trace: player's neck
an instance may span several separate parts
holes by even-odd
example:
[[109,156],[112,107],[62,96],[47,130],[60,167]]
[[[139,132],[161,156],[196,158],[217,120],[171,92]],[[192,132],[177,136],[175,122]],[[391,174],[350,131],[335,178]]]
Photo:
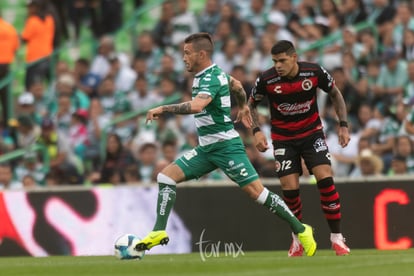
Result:
[[286,76],[288,79],[292,79],[296,77],[298,75],[299,71],[299,65],[297,62],[294,67],[292,69],[290,73]]
[[197,69],[196,75],[200,73],[214,64],[213,63],[210,59],[210,61],[207,61],[202,64],[200,64],[199,69],[198,71]]

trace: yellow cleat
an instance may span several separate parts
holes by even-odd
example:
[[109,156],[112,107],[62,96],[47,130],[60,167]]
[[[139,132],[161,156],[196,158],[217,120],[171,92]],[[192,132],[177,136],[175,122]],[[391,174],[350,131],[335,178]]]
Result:
[[300,241],[302,245],[307,256],[312,256],[315,254],[317,246],[317,244],[314,239],[313,234],[313,228],[310,226],[306,224],[303,224],[305,228],[304,232],[300,233],[298,233],[298,238]]
[[164,245],[168,244],[169,240],[168,234],[165,230],[162,230],[158,231],[154,231],[150,232],[147,236],[140,241],[134,246],[135,250],[140,251],[148,250],[155,246],[160,245]]

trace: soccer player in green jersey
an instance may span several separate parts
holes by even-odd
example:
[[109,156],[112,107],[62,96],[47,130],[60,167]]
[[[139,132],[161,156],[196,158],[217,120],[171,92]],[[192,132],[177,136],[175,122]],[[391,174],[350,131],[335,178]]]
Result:
[[230,93],[234,94],[239,109],[236,120],[248,125],[252,125],[252,118],[246,102],[246,94],[239,81],[228,75],[212,62],[213,44],[211,36],[206,33],[196,33],[185,38],[183,59],[187,71],[194,73],[192,100],[183,103],[158,106],[148,111],[146,119],[150,122],[166,112],[177,114],[194,114],[200,144],[176,160],[161,171],[157,176],[157,180],[159,187],[156,224],[151,232],[133,247],[137,250],[148,250],[157,245],[166,245],[170,239],[165,231],[169,214],[173,207],[176,197],[176,184],[188,180],[198,178],[218,168],[224,171],[227,176],[236,183],[253,199],[267,208],[289,224],[293,232],[297,234],[304,248],[306,255],[313,256],[317,246],[313,236],[313,229],[309,225],[303,224],[295,217],[280,197],[263,186],[245,151],[243,143],[230,118]]

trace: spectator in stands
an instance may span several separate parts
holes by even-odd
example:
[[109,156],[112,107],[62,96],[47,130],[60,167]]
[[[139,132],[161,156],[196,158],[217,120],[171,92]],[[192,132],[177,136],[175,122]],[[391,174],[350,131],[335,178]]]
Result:
[[38,143],[46,147],[50,160],[50,169],[53,174],[61,174],[64,182],[59,184],[79,184],[83,183],[83,176],[81,175],[82,169],[83,169],[79,159],[77,159],[70,147],[69,141],[67,136],[63,135],[56,130],[54,123],[50,118],[47,117],[43,119],[41,127],[41,134],[38,140]]
[[115,88],[118,93],[123,93],[125,94],[130,91],[133,87],[133,85],[137,76],[137,74],[131,67],[127,66],[122,66],[118,56],[115,54],[109,56],[110,68],[107,77],[111,77],[114,78],[115,82]]
[[[68,1],[68,17],[69,21],[72,25],[73,31],[73,39],[76,43],[79,40],[82,26],[86,19],[90,19],[90,27],[95,37],[98,37],[101,33],[101,27],[99,23],[98,14],[100,10],[99,5],[99,1],[94,0],[90,1],[84,0],[77,0],[75,1]],[[61,2],[66,2],[64,1],[58,1]]]
[[414,61],[414,25],[411,29],[409,28],[404,30],[403,37],[402,45],[401,50],[402,58],[406,59],[408,62],[413,61]]
[[[123,146],[121,140],[119,136],[113,133],[108,135],[107,140],[105,153],[105,157],[99,171],[96,171],[90,175],[89,180],[93,183],[109,183],[111,175],[111,171],[117,171],[121,173],[130,165],[136,164],[135,158],[129,150]],[[124,180],[123,175],[121,175],[121,182],[125,181]]]
[[395,105],[397,101],[402,99],[404,92],[404,87],[408,81],[407,66],[406,61],[402,60],[396,50],[392,48],[389,48],[384,51],[383,55],[383,59],[384,65],[380,67],[380,72],[378,78],[377,83],[373,86],[371,88],[375,95],[375,96],[388,105]]
[[145,76],[139,75],[137,79],[135,80],[135,84],[133,90],[128,94],[127,98],[130,103],[133,110],[144,110],[162,101],[162,97],[158,95],[155,91],[149,89],[147,80]]
[[[358,90],[355,86],[357,83],[351,79],[348,79],[342,67],[337,67],[331,70],[332,76],[335,80],[335,85],[339,88],[343,95],[348,111],[348,115],[351,122],[356,122],[358,118],[358,111],[361,104],[365,102],[370,102],[370,98],[368,94],[364,91]],[[327,104],[330,108],[331,106],[328,101]],[[335,120],[335,117],[330,117]]]
[[[111,126],[110,131],[118,135],[121,140],[121,143],[127,148],[134,136],[136,131],[136,123],[131,119],[126,119],[119,121]],[[120,100],[115,103],[113,110],[113,115],[111,119],[116,120],[122,117],[126,113],[131,112],[131,106],[128,100]]]
[[113,78],[108,76],[102,80],[98,89],[98,97],[102,107],[105,113],[108,112],[112,116],[114,107],[118,99],[124,97],[125,95],[121,93],[117,93],[116,89],[115,88],[115,82]]
[[137,48],[134,54],[135,59],[145,59],[148,71],[152,73],[156,71],[159,66],[161,58],[163,54],[159,47],[155,44],[152,36],[150,31],[142,31],[138,36],[136,42]]
[[0,190],[7,189],[19,189],[23,188],[23,184],[13,179],[13,169],[11,164],[7,162],[3,162],[1,163],[0,164]]
[[400,1],[397,6],[394,26],[393,27],[393,34],[392,32],[393,39],[393,43],[392,45],[396,48],[398,52],[402,51],[403,42],[406,35],[406,30],[414,30],[414,15],[412,9],[412,2],[411,7],[409,2]]
[[121,62],[123,65],[128,62],[128,59],[122,56],[118,53],[116,53],[115,49],[115,45],[113,37],[109,35],[105,35],[100,38],[99,43],[98,52],[96,56],[92,59],[91,65],[90,72],[96,75],[101,79],[104,79],[110,71],[110,67],[109,56],[115,54],[120,55]]
[[396,14],[396,10],[391,0],[376,0],[371,3],[373,4],[372,11],[368,15],[367,22],[375,23],[378,34],[381,42],[384,46],[389,47],[393,47],[392,43],[393,43],[392,39],[393,21]]
[[36,113],[35,99],[32,93],[30,92],[24,92],[18,96],[16,109],[15,111],[17,114],[30,116],[35,124],[40,125],[41,121],[41,116],[37,111]]
[[180,92],[174,79],[170,78],[162,78],[158,87],[157,93],[160,98],[165,99],[177,93],[181,93]]
[[97,90],[100,83],[101,79],[98,75],[91,72],[90,69],[90,62],[88,59],[84,58],[80,58],[76,60],[74,70],[74,74],[76,81],[76,87],[83,92],[91,98],[97,95]]
[[161,5],[161,14],[159,18],[151,32],[153,38],[156,45],[158,45],[161,49],[165,50],[172,46],[171,37],[173,28],[172,23],[172,19],[174,15],[174,5],[172,0],[165,0]]
[[69,135],[69,129],[71,121],[71,117],[73,112],[70,95],[66,94],[61,94],[60,96],[59,94],[57,101],[58,101],[57,112],[51,116],[53,116],[58,131],[66,135]]
[[175,80],[177,87],[183,87],[184,85],[184,78],[181,73],[177,68],[176,65],[176,61],[173,55],[168,54],[164,54],[161,58],[159,68],[154,73],[157,79],[157,84],[156,82],[157,86],[163,78],[169,78]]
[[383,161],[384,165],[384,173],[386,173],[390,167],[390,165],[395,145],[395,138],[399,132],[400,126],[399,122],[395,119],[393,114],[392,114],[387,106],[379,102],[374,109],[374,115],[372,119],[368,122],[366,128],[361,132],[361,136],[365,136],[371,138],[373,142],[370,147],[372,151],[381,157]]
[[[83,92],[78,89],[77,88],[75,79],[73,75],[67,73],[63,74],[58,78],[55,89],[56,89],[55,95],[58,99],[62,95],[69,95],[71,102],[71,110],[72,112],[78,109],[85,109],[85,110],[89,109],[90,104],[90,100],[88,96]],[[58,108],[56,99],[50,103],[49,110],[50,114],[55,114]]]
[[363,149],[360,153],[357,160],[355,169],[351,172],[350,177],[354,178],[357,177],[377,176],[377,177],[382,175],[383,167],[383,163],[380,157],[374,153],[369,149]]
[[68,183],[64,183],[63,177],[60,172],[56,171],[50,171],[46,174],[45,179],[45,186],[50,187],[57,186],[62,184],[66,184]]
[[404,157],[406,162],[407,168],[407,173],[411,173],[410,174],[414,173],[414,147],[413,142],[410,137],[411,136],[405,135],[397,135],[395,139],[395,144],[394,155]]
[[408,80],[408,81],[404,88],[404,93],[402,101],[407,107],[411,107],[414,106],[414,60],[408,62],[407,66]]
[[244,20],[250,22],[254,27],[256,31],[257,35],[259,35],[259,36],[264,33],[265,28],[268,21],[268,12],[265,5],[265,0],[250,0],[250,4],[248,10],[247,8],[244,15],[242,12],[241,16],[242,20]]
[[214,53],[220,53],[224,44],[224,42],[233,37],[234,37],[234,34],[231,27],[230,21],[225,20],[221,20],[217,25],[216,29],[213,35],[214,44]]
[[132,164],[132,165],[127,166],[124,172],[125,184],[139,184],[141,181],[141,177],[139,173],[139,169],[136,164]]
[[53,44],[54,39],[55,25],[53,17],[47,12],[44,1],[40,0],[30,0],[27,5],[28,9],[28,15],[21,37],[23,42],[27,43],[25,62],[28,64],[26,68],[25,84],[26,90],[27,90],[33,81],[37,78],[50,80],[50,59],[54,49]]
[[[220,22],[225,21],[223,22],[228,22],[229,28],[231,33],[236,34],[238,34],[240,31],[241,24],[243,20],[240,19],[238,14],[236,5],[233,2],[227,1],[221,6],[220,14],[221,16]],[[218,29],[219,29],[217,25],[216,28],[216,33]]]
[[[351,140],[347,146],[346,150],[338,145],[338,141],[337,130],[335,131],[329,131],[327,137],[326,142],[330,152],[333,171],[336,177],[347,177],[353,168],[358,156],[358,147],[359,135],[354,133],[350,133]],[[338,123],[335,127],[339,127]],[[350,124],[350,128],[352,128],[352,124]]]
[[23,160],[15,167],[14,172],[16,180],[23,183],[26,188],[25,181],[26,176],[30,176],[36,185],[35,186],[45,186],[45,173],[44,166],[40,160],[36,152],[30,151],[23,156]]
[[306,34],[300,23],[300,19],[295,9],[294,8],[294,3],[291,2],[293,1],[287,0],[278,0],[273,2],[271,9],[271,12],[275,10],[281,12],[282,12],[286,19],[286,27],[289,32],[297,38],[302,38],[306,37]]
[[344,20],[344,24],[347,25],[354,25],[365,21],[367,17],[367,14],[364,2],[364,0],[343,0],[345,1],[340,1],[341,4],[337,7],[342,16]]
[[89,146],[87,124],[89,117],[88,111],[84,109],[78,109],[72,113],[69,129],[68,137],[69,145],[74,153],[80,160],[84,160],[86,148]]
[[17,141],[16,142],[17,148],[26,148],[32,145],[34,145],[40,134],[40,130],[39,126],[34,123],[33,118],[28,115],[19,115],[17,118],[18,124],[16,134]]
[[387,171],[387,175],[392,176],[397,175],[401,175],[408,174],[408,170],[407,161],[405,157],[400,155],[393,155],[391,160],[391,164],[389,170]]
[[45,85],[42,80],[35,80],[30,86],[28,92],[29,92],[33,95],[34,99],[34,104],[37,116],[41,118],[47,115],[49,111],[48,108],[51,100],[46,90]]
[[36,181],[32,175],[28,174],[23,177],[21,182],[24,188],[26,189],[30,189],[38,187],[39,185]]
[[184,39],[190,34],[195,33],[199,31],[198,21],[193,11],[189,9],[189,5],[188,0],[176,0],[176,12],[172,20],[172,28],[171,41],[172,45],[175,49],[179,49],[179,47]]
[[171,140],[166,140],[162,142],[160,153],[161,153],[160,158],[158,161],[157,159],[154,169],[152,173],[152,181],[156,183],[156,177],[159,172],[178,157],[178,148],[177,141],[174,139],[169,139]]
[[269,33],[264,33],[259,39],[258,44],[258,48],[261,55],[260,62],[260,69],[261,71],[265,70],[273,65],[272,59],[270,54],[272,46],[274,45],[276,41],[273,35],[267,34]]
[[[20,43],[18,35],[16,29],[10,24],[3,19],[0,11],[0,50],[0,81],[4,80],[8,76],[10,71],[10,67],[14,61],[16,53]],[[11,92],[9,91],[10,87],[10,83],[5,83],[2,85],[0,85],[0,95],[2,115],[1,121],[3,127],[7,127],[9,118],[9,103]]]
[[239,42],[237,38],[235,37],[231,37],[224,41],[224,42],[222,46],[221,51],[217,51],[213,56],[213,61],[221,68],[226,72],[230,72],[233,68],[234,66],[242,64],[243,60],[238,50],[239,50]]
[[85,157],[84,162],[87,172],[95,171],[98,170],[101,163],[101,142],[106,132],[112,117],[112,115],[104,112],[100,102],[98,98],[92,98],[90,107],[89,112],[89,119],[87,125],[88,136],[89,146],[85,150]]
[[206,0],[205,3],[204,9],[203,9],[198,17],[198,22],[200,29],[201,32],[206,32],[212,35],[214,32],[218,23],[220,20],[221,15],[220,14],[220,0]]
[[157,144],[153,141],[144,141],[138,148],[137,156],[139,172],[141,176],[141,181],[146,184],[151,183],[153,179],[153,175],[156,168],[157,159],[159,150]]
[[269,14],[267,20],[265,31],[271,34],[274,34],[276,40],[285,40],[294,41],[294,37],[291,33],[291,32],[286,29],[287,24],[287,20],[285,16],[282,12],[276,10],[272,10]]

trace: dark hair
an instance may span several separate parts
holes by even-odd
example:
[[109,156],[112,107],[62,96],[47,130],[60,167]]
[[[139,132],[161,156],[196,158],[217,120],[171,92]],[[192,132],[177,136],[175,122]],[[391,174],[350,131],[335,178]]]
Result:
[[271,54],[274,55],[285,53],[288,55],[292,55],[292,54],[296,53],[295,47],[294,47],[293,43],[287,40],[279,40],[271,49]]
[[189,44],[192,43],[195,50],[198,51],[204,50],[205,51],[211,56],[213,53],[214,48],[214,44],[212,38],[209,33],[203,32],[199,32],[201,33],[196,33],[188,36],[184,41],[185,44]]
[[78,58],[76,61],[76,63],[80,64],[84,66],[89,67],[90,65],[90,61],[86,58]]

